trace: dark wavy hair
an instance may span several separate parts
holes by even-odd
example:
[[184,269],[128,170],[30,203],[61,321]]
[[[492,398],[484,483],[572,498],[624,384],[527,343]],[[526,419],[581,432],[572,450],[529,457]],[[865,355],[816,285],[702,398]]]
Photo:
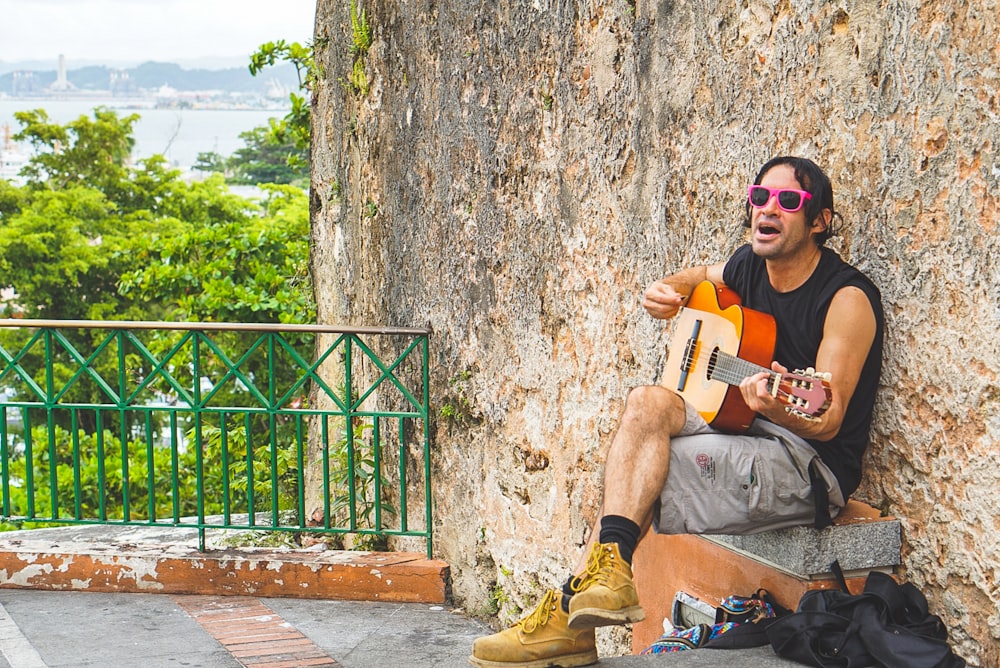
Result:
[[[829,209],[832,214],[830,222],[824,231],[813,235],[818,246],[822,246],[830,237],[837,233],[834,227],[835,222],[843,217],[834,208],[832,186],[830,180],[820,167],[807,158],[788,156],[780,156],[771,159],[760,168],[754,181],[754,185],[759,184],[766,173],[776,166],[785,165],[792,167],[796,179],[812,197],[805,202],[804,214],[808,223],[812,223],[824,209]],[[749,228],[751,224],[751,206],[748,200],[745,205],[745,215],[743,226]]]

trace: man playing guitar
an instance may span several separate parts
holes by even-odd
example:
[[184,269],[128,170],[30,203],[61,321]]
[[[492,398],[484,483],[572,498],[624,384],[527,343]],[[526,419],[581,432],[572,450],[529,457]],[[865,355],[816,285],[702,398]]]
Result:
[[689,268],[652,283],[645,292],[643,306],[652,317],[666,320],[676,316],[697,286],[705,281],[733,290],[746,308],[772,315],[776,325],[772,371],[783,375],[793,368],[813,368],[829,373],[829,400],[820,415],[806,416],[791,410],[774,392],[773,373],[763,369],[735,382],[747,407],[757,416],[743,434],[726,433],[711,427],[699,411],[671,387],[647,386],[632,389],[606,461],[602,515],[575,572],[560,591],[550,590],[536,609],[508,630],[475,640],[471,662],[480,667],[542,666],[583,666],[597,662],[594,627],[639,621],[645,618],[632,580],[631,559],[638,541],[650,526],[663,533],[748,533],[810,523],[825,527],[858,485],[881,367],[884,320],[879,292],[872,282],[824,245],[836,217],[830,180],[816,164],[804,158],[778,157],[763,165],[749,189],[744,221],[751,238],[724,263]]

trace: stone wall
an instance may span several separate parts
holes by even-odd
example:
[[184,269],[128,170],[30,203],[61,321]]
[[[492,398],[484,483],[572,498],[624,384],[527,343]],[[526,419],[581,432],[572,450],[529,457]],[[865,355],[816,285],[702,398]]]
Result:
[[1000,343],[1000,244],[996,235],[1000,173],[996,155],[1000,110],[1000,43],[997,2],[832,1],[472,0],[357,0],[369,23],[372,45],[352,52],[350,1],[318,2],[316,38],[321,79],[314,96],[313,211],[314,266],[322,322],[356,325],[432,325],[434,410],[446,409],[433,428],[436,552],[452,565],[455,601],[471,612],[512,620],[572,568],[599,507],[603,458],[629,387],[657,380],[663,361],[664,333],[639,305],[646,284],[679,267],[722,260],[745,239],[740,223],[746,186],[761,163],[775,154],[802,154],[822,164],[833,179],[844,230],[831,244],[882,287],[888,318],[887,360],[865,480],[858,496],[903,519],[905,576],[924,590],[971,666],[994,666],[1000,661],[1000,551],[997,492],[1000,487]]

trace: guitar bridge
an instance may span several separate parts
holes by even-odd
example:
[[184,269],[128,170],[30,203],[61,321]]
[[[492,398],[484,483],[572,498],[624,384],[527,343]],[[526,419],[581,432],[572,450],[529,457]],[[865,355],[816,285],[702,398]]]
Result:
[[700,331],[702,326],[702,320],[698,319],[693,323],[692,332],[686,343],[682,361],[680,365],[681,372],[678,379],[678,383],[677,392],[683,392],[697,356]]

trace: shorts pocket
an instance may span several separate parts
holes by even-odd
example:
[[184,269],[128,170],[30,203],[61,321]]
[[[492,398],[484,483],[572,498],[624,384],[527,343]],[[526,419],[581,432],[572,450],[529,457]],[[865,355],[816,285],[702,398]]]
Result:
[[785,454],[788,449],[780,439],[772,439],[774,447],[769,456],[757,458],[754,464],[754,482],[749,500],[749,513],[751,518],[762,525],[807,523],[814,514],[814,505],[810,481],[802,472],[795,460]]
[[759,492],[754,473],[757,457],[752,450],[745,448],[728,452],[726,458],[714,458],[713,465],[725,466],[725,470],[712,470],[710,474],[706,474],[705,467],[701,467],[700,474],[713,476],[711,484],[690,485],[684,490],[682,515],[684,519],[684,529],[686,533],[701,534],[743,533],[753,528],[754,522],[751,512],[752,506],[759,503]]
[[747,501],[748,505],[748,515],[752,522],[758,522],[762,519],[771,517],[774,509],[774,491],[769,470],[759,458],[755,458],[752,466],[751,479]]

